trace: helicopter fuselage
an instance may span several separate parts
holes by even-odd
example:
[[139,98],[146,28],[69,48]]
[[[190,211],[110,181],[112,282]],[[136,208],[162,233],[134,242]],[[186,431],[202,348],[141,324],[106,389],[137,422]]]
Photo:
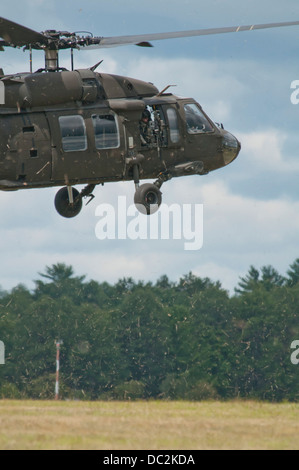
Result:
[[[169,93],[160,93],[153,84],[130,78],[106,74],[100,74],[89,69],[48,73],[22,74],[2,77],[0,90],[3,102],[0,106],[0,189],[5,191],[42,187],[104,184],[105,182],[136,180],[135,167],[138,171],[138,179],[149,179],[162,177],[164,181],[173,177],[196,174],[202,175],[227,165],[236,158],[240,150],[240,144],[234,136],[212,122],[195,100],[187,98],[181,98]],[[146,110],[147,120],[142,118]]]

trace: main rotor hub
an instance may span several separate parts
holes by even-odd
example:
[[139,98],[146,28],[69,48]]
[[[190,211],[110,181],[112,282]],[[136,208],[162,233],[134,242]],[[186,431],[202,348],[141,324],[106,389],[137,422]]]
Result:
[[[25,46],[25,49],[35,49],[44,50],[45,54],[45,71],[59,71],[59,51],[62,50],[71,49],[72,53],[72,64],[73,62],[73,50],[82,47],[94,44],[95,42],[92,33],[88,32],[80,32],[88,35],[86,36],[79,36],[79,32],[73,32],[50,30],[41,33],[45,39],[44,44],[36,43]],[[98,37],[96,43],[98,43],[100,39]]]

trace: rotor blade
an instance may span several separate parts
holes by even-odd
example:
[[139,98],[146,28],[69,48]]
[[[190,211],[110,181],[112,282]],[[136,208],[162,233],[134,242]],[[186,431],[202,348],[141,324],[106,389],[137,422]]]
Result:
[[0,37],[4,39],[6,46],[12,45],[17,46],[23,46],[35,43],[47,44],[47,38],[42,34],[23,26],[1,17],[0,18]]
[[204,29],[185,31],[163,33],[159,33],[111,37],[93,38],[91,45],[81,47],[81,49],[90,49],[114,47],[125,45],[138,45],[143,43],[157,40],[172,39],[178,38],[211,35],[235,32],[248,31],[289,26],[299,25],[299,21],[294,21],[292,22],[287,22],[263,24],[242,26],[237,26],[217,28]]

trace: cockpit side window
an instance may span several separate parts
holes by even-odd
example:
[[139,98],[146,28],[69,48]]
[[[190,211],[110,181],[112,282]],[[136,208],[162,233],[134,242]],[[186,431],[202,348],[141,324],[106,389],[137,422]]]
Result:
[[176,110],[173,108],[167,108],[167,116],[169,124],[170,139],[172,143],[177,144],[180,140],[180,134],[179,129],[178,118]]
[[186,104],[184,107],[186,118],[187,130],[189,134],[198,134],[202,133],[213,132],[214,130],[212,126],[207,119],[200,109],[194,102],[190,104]]

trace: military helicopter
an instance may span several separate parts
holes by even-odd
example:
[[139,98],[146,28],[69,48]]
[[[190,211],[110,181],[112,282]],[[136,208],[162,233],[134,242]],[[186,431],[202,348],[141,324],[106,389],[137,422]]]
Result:
[[[151,41],[169,39],[299,25],[299,21],[256,25],[113,37],[95,37],[90,33],[85,35],[63,31],[49,30],[40,33],[6,19],[0,17],[0,47],[2,51],[7,47],[23,48],[30,52],[30,72],[5,76],[0,68],[0,117],[1,121],[0,158],[0,189],[4,191],[62,186],[55,198],[55,207],[60,215],[67,218],[75,217],[81,212],[84,198],[94,199],[93,192],[96,185],[120,181],[133,181],[135,185],[134,201],[139,210],[148,215],[157,210],[162,202],[161,185],[175,176],[203,175],[227,165],[237,158],[241,148],[240,141],[220,125],[216,124],[209,118],[200,105],[193,98],[180,98],[169,92],[169,86],[160,91],[152,84],[137,79],[96,72],[99,63],[87,69],[74,70],[73,51],[125,45],[152,47]],[[42,50],[45,54],[45,67],[34,72],[32,66],[32,50]],[[59,50],[71,49],[71,71],[59,67]],[[140,179],[151,180],[156,182],[140,184]],[[84,189],[79,192],[74,185],[84,185]]]

